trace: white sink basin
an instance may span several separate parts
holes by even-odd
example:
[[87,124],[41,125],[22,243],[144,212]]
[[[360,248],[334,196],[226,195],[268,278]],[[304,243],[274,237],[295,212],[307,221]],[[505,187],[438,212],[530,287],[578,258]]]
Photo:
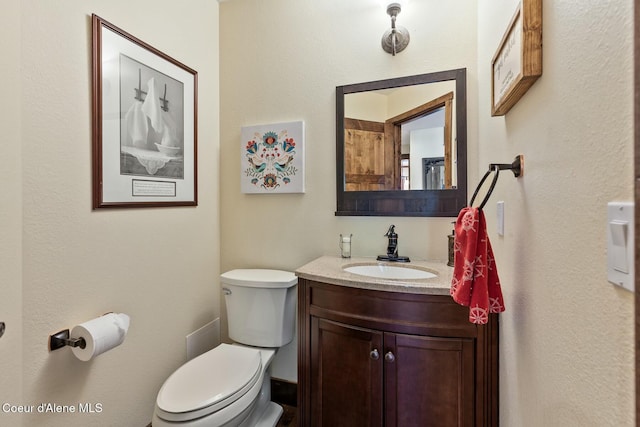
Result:
[[426,270],[407,266],[380,264],[373,265],[359,265],[347,266],[342,269],[347,272],[359,275],[377,278],[388,279],[426,279],[435,277],[438,275]]

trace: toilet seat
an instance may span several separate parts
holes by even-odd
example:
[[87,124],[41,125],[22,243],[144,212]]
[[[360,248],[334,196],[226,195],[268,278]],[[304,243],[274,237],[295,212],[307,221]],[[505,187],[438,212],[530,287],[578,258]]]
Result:
[[225,344],[221,345],[191,360],[174,372],[165,382],[160,391],[156,400],[156,412],[159,417],[167,421],[182,422],[206,416],[229,406],[239,399],[248,394],[247,398],[253,399],[260,390],[263,374],[260,350],[244,347]]

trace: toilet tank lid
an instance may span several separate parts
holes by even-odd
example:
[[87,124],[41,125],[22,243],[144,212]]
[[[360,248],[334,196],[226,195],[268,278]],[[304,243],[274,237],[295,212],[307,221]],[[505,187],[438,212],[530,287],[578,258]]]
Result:
[[221,276],[222,283],[231,285],[251,287],[272,288],[286,288],[291,287],[297,284],[297,277],[294,273],[286,271],[269,269],[236,269],[223,273]]

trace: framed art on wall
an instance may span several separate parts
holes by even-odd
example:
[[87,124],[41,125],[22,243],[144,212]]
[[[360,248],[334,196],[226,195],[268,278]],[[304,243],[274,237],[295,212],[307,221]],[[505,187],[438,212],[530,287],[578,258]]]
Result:
[[241,189],[243,193],[265,194],[284,193],[304,193],[304,121],[262,125],[246,126],[241,128]]
[[506,114],[520,99],[542,74],[542,0],[522,0],[510,22],[507,29],[491,62],[492,87],[491,98],[492,102],[491,109],[492,116],[498,116]]
[[93,53],[92,57],[93,111],[93,208],[126,207],[197,206],[197,72],[97,16],[92,15]]

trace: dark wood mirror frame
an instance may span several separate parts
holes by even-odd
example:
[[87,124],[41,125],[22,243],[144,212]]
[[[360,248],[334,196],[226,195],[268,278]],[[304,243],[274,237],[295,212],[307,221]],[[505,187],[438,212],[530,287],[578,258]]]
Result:
[[[417,216],[440,217],[456,217],[467,201],[467,114],[466,91],[466,68],[457,69],[419,75],[341,86],[336,87],[336,160],[337,208],[335,216]],[[345,99],[346,94],[439,82],[455,80],[456,126],[457,179],[458,186],[454,189],[424,190],[355,191],[345,191],[344,137],[345,131],[344,119]]]

